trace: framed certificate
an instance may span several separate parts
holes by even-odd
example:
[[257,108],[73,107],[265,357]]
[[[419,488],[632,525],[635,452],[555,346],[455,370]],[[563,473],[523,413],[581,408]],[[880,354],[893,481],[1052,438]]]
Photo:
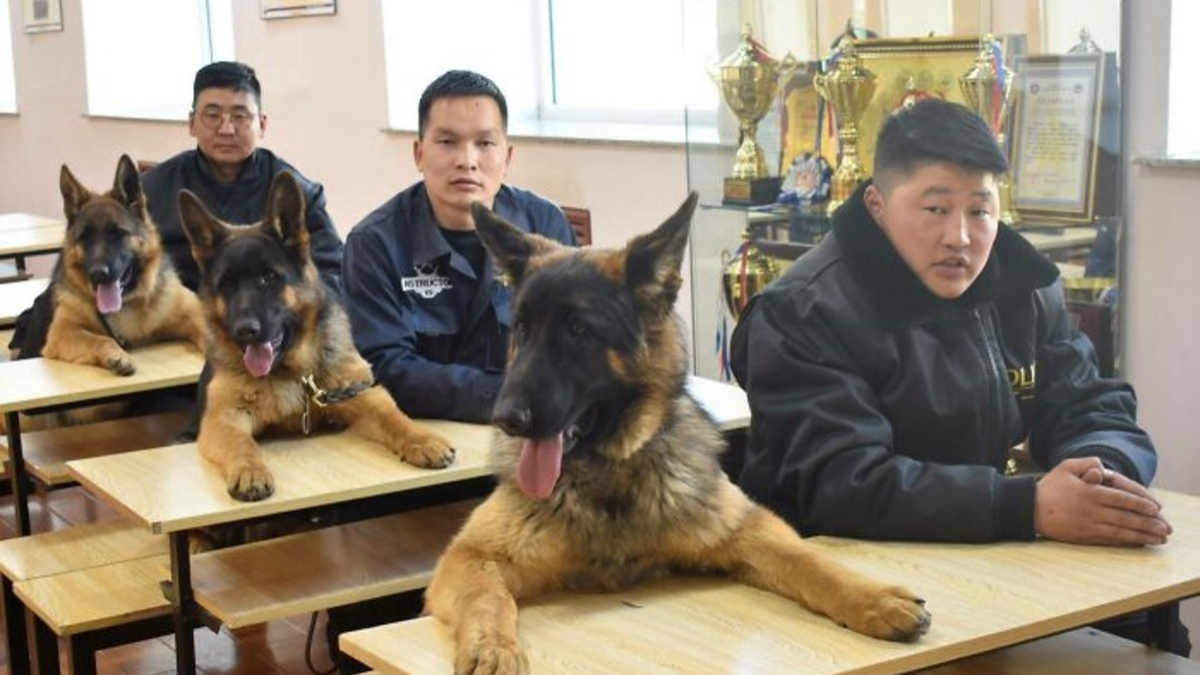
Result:
[[[1116,136],[1117,98],[1115,79],[1104,77],[1111,56],[1103,52],[1021,56],[1016,61],[1016,83],[1018,90],[1013,127],[1012,165],[1013,203],[1022,220],[1070,223],[1091,223],[1095,217],[1115,212],[1116,187],[1115,158],[1119,152],[1119,140]],[[1098,185],[1103,189],[1103,197],[1098,199]]]
[[261,15],[263,19],[274,19],[300,16],[327,15],[336,14],[336,0],[261,0]]
[[24,32],[33,33],[63,31],[61,0],[22,0],[23,22]]

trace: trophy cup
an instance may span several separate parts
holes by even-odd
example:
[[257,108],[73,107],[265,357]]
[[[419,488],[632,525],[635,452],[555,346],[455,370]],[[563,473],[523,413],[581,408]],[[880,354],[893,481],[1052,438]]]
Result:
[[754,244],[750,228],[742,232],[742,241],[733,256],[726,252],[722,253],[722,295],[727,307],[735,321],[739,319],[743,310],[752,298],[778,277],[781,271],[779,263],[766,255]]
[[[959,79],[960,88],[969,107],[984,120],[992,131],[1001,150],[1007,155],[1005,133],[1008,116],[1015,94],[1013,73],[1003,66],[1001,50],[991,34],[982,36],[980,51],[971,70]],[[1020,218],[1012,207],[1012,188],[1009,174],[998,176],[998,187],[1000,207],[999,219],[1011,225],[1016,224]]]
[[827,208],[830,213],[851,196],[856,188],[867,176],[858,157],[859,120],[875,92],[876,78],[875,74],[862,67],[852,38],[841,39],[837,49],[827,65],[826,72],[814,77],[814,85],[821,96],[831,104],[838,123],[838,135],[840,147],[840,160],[831,180],[831,198]]
[[791,76],[799,64],[789,53],[782,61],[772,58],[761,44],[753,38],[749,24],[743,27],[740,44],[736,51],[709,71],[710,76],[719,86],[724,100],[739,121],[741,142],[737,151],[732,176],[724,178],[724,202],[756,205],[774,202],[779,193],[780,177],[770,175],[764,152],[755,139],[758,124],[769,110],[777,95],[782,81]]

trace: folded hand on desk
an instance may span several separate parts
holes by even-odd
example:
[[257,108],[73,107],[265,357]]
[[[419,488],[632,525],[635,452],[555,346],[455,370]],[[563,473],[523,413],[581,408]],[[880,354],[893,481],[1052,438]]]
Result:
[[1164,544],[1173,530],[1161,513],[1161,506],[1144,486],[1114,471],[1104,468],[1098,457],[1066,459],[1040,479],[1037,485],[1035,513],[1035,529],[1040,536],[1070,543],[1100,545],[1140,546]]

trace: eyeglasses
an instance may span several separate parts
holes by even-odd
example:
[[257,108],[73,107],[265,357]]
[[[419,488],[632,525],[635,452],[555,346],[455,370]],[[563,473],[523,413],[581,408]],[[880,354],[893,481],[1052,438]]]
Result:
[[205,107],[204,109],[194,114],[203,126],[210,130],[216,130],[220,128],[227,117],[231,125],[237,130],[247,130],[259,115],[245,108],[235,108],[231,110],[224,110],[217,106]]

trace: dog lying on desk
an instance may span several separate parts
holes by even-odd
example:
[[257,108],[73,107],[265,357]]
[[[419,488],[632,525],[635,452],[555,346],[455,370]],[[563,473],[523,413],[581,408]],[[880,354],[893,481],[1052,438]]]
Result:
[[906,589],[875,582],[840,566],[808,546],[788,524],[750,500],[726,478],[717,460],[725,445],[713,423],[685,391],[686,350],[673,307],[681,283],[680,270],[697,197],[694,193],[673,216],[651,233],[634,238],[622,251],[575,250],[518,230],[477,203],[472,210],[478,233],[515,288],[508,370],[495,407],[494,422],[506,434],[492,449],[500,485],[472,515],[440,560],[426,596],[428,610],[454,630],[457,673],[526,673],[529,665],[517,637],[517,601],[558,590],[615,590],[675,572],[718,573],[782,595],[861,633],[882,639],[913,640],[926,632],[931,620],[922,600]]

